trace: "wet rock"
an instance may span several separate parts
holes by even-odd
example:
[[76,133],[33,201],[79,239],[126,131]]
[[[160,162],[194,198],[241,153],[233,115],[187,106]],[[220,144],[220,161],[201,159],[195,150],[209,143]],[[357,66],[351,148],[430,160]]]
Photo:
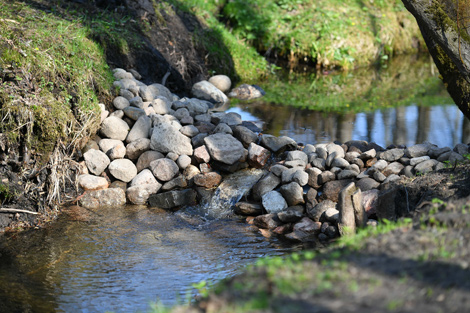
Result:
[[99,175],[107,168],[110,163],[110,160],[107,155],[103,152],[99,150],[91,149],[84,154],[85,163],[89,171],[90,172],[95,175]]
[[86,174],[78,176],[78,180],[79,186],[85,190],[97,190],[109,188],[108,187],[109,184],[106,178],[87,174]]
[[249,147],[248,148],[248,163],[253,167],[257,168],[261,168],[265,166],[271,155],[271,153],[266,149],[254,143],[250,143]]
[[336,203],[330,200],[326,200],[319,203],[312,207],[307,209],[307,216],[313,220],[314,221],[318,222],[325,211],[331,208],[335,209],[336,207]]
[[234,212],[239,215],[255,216],[260,215],[264,212],[263,211],[262,207],[259,203],[239,202],[234,206]]
[[307,217],[303,217],[299,222],[294,225],[293,230],[295,232],[303,232],[309,234],[316,234],[320,233],[321,227],[321,223],[319,222],[315,222],[310,219]]
[[150,164],[150,168],[154,176],[158,179],[165,182],[169,181],[179,173],[179,168],[175,162],[167,158],[162,158],[151,162]]
[[162,190],[167,191],[177,188],[185,188],[189,185],[188,184],[184,176],[182,175],[180,175],[176,177],[167,182],[162,186]]
[[133,204],[142,205],[146,204],[150,194],[148,190],[145,185],[139,185],[137,186],[131,187],[126,190],[126,195],[128,200]]
[[141,116],[140,119],[139,117],[129,133],[128,134],[126,140],[126,142],[130,143],[138,139],[144,138],[148,140],[149,136],[151,127],[151,119],[147,116]]
[[271,214],[266,214],[257,216],[253,221],[255,226],[256,226],[263,229],[274,229],[279,226],[283,223],[278,219],[277,214],[269,213]]
[[305,203],[303,196],[303,190],[301,186],[297,183],[295,182],[291,182],[291,183],[281,186],[280,191],[282,195],[286,201],[289,206],[294,206],[296,205]]
[[140,138],[138,139],[133,141],[126,146],[126,155],[129,159],[133,160],[137,160],[142,154],[150,149],[150,139],[146,138]]
[[208,81],[217,88],[224,93],[231,89],[231,81],[229,77],[225,75],[216,75],[211,77],[210,77]]
[[221,175],[215,172],[210,172],[208,173],[201,173],[194,176],[194,183],[198,186],[204,187],[207,188],[214,188],[218,186],[221,183],[222,179]]
[[271,151],[275,153],[280,153],[286,150],[295,150],[297,147],[297,143],[291,138],[285,136],[277,137],[271,135],[265,134],[261,136],[261,145],[265,147]]
[[196,200],[197,193],[192,189],[186,189],[182,190],[174,190],[162,193],[156,194],[151,195],[148,200],[150,207],[156,207],[165,209],[169,209],[182,206],[188,205],[194,203]]
[[280,178],[273,174],[274,173],[269,173],[255,184],[252,191],[253,193],[253,197],[255,201],[261,201],[263,195],[275,189],[281,182]]
[[159,152],[164,153],[173,152],[179,155],[185,154],[188,155],[193,155],[193,149],[191,144],[191,140],[186,136],[182,134],[176,129],[169,124],[161,122],[157,122],[154,126],[151,138],[150,148]]
[[193,85],[191,92],[194,97],[212,102],[218,104],[224,104],[229,101],[227,97],[223,92],[213,85],[207,81],[201,81]]
[[284,223],[294,223],[300,221],[304,215],[298,210],[288,208],[286,211],[279,212],[277,215],[279,219],[280,220]]
[[129,131],[129,127],[126,122],[119,118],[114,116],[110,116],[103,121],[101,125],[101,133],[106,137],[111,139],[115,139],[123,141],[125,140],[127,136]]
[[228,134],[215,134],[204,138],[204,142],[209,153],[213,159],[218,161],[229,165],[233,164],[239,160],[244,154],[244,149],[242,144],[232,136]]
[[116,207],[121,206],[126,204],[126,195],[123,189],[117,188],[107,188],[109,189],[100,190],[88,191],[80,198],[79,202],[80,206],[90,209],[106,208],[111,207]]
[[286,209],[288,206],[286,201],[281,194],[277,191],[274,191],[274,190],[267,193],[262,196],[262,204],[267,213],[277,213],[282,211]]

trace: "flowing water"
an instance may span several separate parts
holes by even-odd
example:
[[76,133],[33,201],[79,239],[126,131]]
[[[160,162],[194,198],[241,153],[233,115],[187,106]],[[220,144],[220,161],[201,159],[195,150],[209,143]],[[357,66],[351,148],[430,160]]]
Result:
[[[215,193],[223,198],[214,198],[209,205],[172,212],[138,206],[91,211],[82,209],[63,217],[49,228],[4,236],[0,240],[0,312],[125,312],[148,311],[150,302],[160,301],[170,305],[194,293],[190,285],[203,280],[215,282],[235,274],[248,264],[252,264],[257,258],[268,255],[281,255],[300,248],[287,245],[274,238],[266,239],[241,220],[227,213],[226,203],[232,203],[225,189]],[[281,79],[260,83],[269,94],[260,101],[239,104],[228,109],[240,113],[244,120],[253,120],[264,124],[265,133],[289,136],[302,143],[312,143],[358,139],[373,141],[385,147],[391,143],[408,145],[426,140],[442,146],[452,146],[460,142],[468,142],[470,138],[470,127],[446,93],[429,61],[406,60],[401,63],[391,63],[388,68],[381,67],[378,71],[366,70],[337,75],[331,74],[319,76],[289,74]],[[318,103],[328,108],[326,113],[312,110]]]

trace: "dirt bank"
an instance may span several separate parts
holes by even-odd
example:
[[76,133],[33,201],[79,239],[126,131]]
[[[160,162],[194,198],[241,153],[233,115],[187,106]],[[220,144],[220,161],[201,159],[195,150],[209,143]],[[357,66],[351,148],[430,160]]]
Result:
[[226,280],[211,289],[210,295],[199,301],[195,307],[177,309],[189,312],[465,312],[470,306],[470,165],[466,164],[402,181],[397,188],[405,194],[398,193],[404,205],[409,205],[410,213],[396,223],[383,223],[377,228],[362,232],[354,237],[343,239],[329,247],[317,252],[308,251],[285,258],[272,258],[259,261],[257,266],[248,268],[244,274]]

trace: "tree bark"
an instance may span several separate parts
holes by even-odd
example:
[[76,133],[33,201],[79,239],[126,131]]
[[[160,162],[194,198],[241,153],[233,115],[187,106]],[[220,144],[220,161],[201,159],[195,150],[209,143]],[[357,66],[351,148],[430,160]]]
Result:
[[470,1],[466,0],[445,0],[402,0],[405,6],[413,15],[416,19],[429,51],[433,59],[437,66],[449,93],[459,108],[467,118],[470,118],[470,30],[468,27],[470,24],[469,7]]

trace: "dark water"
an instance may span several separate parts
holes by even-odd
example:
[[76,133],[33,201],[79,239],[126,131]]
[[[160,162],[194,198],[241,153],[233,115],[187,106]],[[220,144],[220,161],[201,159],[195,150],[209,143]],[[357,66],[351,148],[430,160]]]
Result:
[[241,114],[244,120],[261,121],[264,125],[264,132],[276,135],[284,135],[294,138],[297,142],[314,144],[335,141],[362,140],[371,141],[385,147],[391,144],[411,145],[428,141],[442,147],[446,146],[453,147],[456,143],[470,143],[470,123],[455,105],[439,78],[438,71],[429,58],[400,57],[374,69],[366,68],[347,73],[305,74],[282,72],[279,76],[257,83],[265,89],[266,97],[247,103],[241,102],[227,110]]
[[274,239],[270,240],[251,230],[247,224],[236,219],[229,219],[208,221],[184,211],[172,213],[140,206],[129,206],[125,208],[91,211],[85,222],[59,221],[48,229],[8,237],[3,244],[7,246],[0,262],[0,312],[125,312],[148,311],[150,302],[160,301],[168,305],[174,304],[179,300],[184,301],[194,292],[189,286],[203,280],[215,282],[223,278],[231,276],[256,259],[268,255],[281,255],[296,248],[284,246]]
[[[428,141],[441,147],[447,146],[452,147],[459,143],[470,143],[470,122],[463,115],[456,105],[450,104],[420,107],[413,104],[406,106],[395,108],[378,109],[372,112],[343,114],[337,113],[326,113],[262,103],[252,103],[248,104],[240,104],[228,110],[232,112],[238,112],[244,120],[258,121],[264,123],[264,131],[271,134],[288,136],[303,144],[326,143],[337,140],[341,142],[352,140],[365,140],[369,142],[374,142],[384,147],[393,144],[411,145]],[[273,116],[268,113],[275,112]]]

